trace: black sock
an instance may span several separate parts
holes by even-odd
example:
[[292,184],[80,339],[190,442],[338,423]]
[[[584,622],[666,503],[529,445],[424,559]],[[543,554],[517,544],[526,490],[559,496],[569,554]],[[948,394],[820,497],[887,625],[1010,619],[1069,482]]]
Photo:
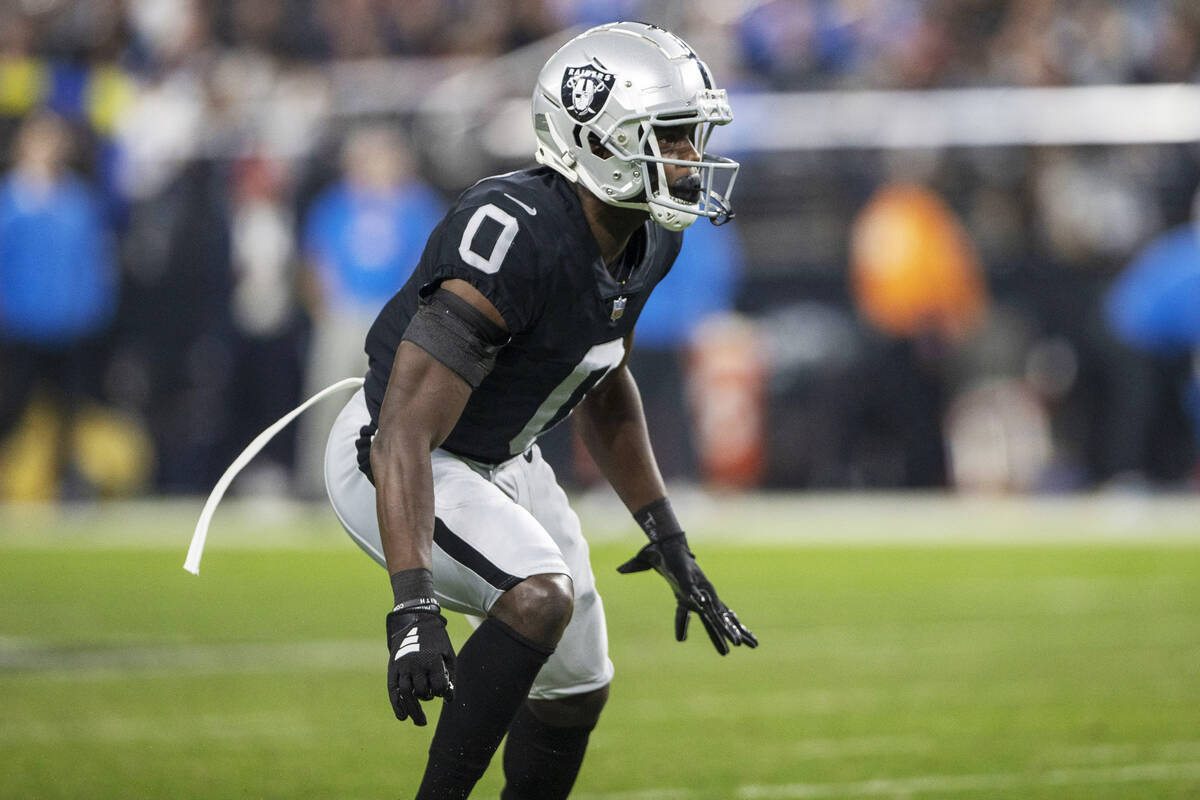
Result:
[[528,705],[524,703],[510,726],[503,759],[506,783],[500,800],[564,800],[568,796],[582,764],[589,737],[594,725],[579,727],[556,727],[548,725],[535,716]]
[[458,653],[455,680],[455,698],[444,705],[430,748],[430,756],[416,800],[465,800],[486,769],[496,749],[526,696],[538,672],[553,650],[537,645],[495,618],[488,618],[477,628]]

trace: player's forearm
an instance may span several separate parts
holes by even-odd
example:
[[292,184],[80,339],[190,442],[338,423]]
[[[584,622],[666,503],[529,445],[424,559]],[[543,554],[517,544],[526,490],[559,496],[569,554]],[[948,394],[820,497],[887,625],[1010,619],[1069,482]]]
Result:
[[420,348],[406,341],[398,347],[389,384],[380,409],[378,431],[372,443],[370,457],[376,488],[377,513],[384,553],[389,573],[416,568],[431,568],[434,509],[433,481],[430,454],[450,434],[470,394],[470,386]]
[[629,510],[633,512],[664,496],[666,490],[652,450],[639,393],[635,382],[627,368],[622,367],[586,398],[580,408],[580,430],[584,443],[600,470]]
[[423,445],[419,437],[400,435],[376,438],[372,445],[371,462],[376,485],[376,505],[382,544],[389,574],[416,568],[432,569],[432,542],[434,522],[434,501],[432,471],[428,443]]

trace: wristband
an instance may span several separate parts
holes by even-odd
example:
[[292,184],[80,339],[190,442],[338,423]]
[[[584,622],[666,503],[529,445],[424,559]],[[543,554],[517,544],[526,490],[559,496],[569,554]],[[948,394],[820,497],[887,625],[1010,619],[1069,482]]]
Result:
[[418,598],[400,603],[393,607],[392,613],[418,613],[439,614],[441,610],[440,604],[432,597],[426,598]]
[[440,607],[435,597],[431,570],[423,568],[416,568],[400,571],[390,575],[390,579],[394,598],[395,610],[403,610],[419,606],[432,605],[435,609]]
[[668,498],[664,497],[650,503],[632,514],[651,542],[659,542],[676,536],[683,535],[683,531],[674,513]]

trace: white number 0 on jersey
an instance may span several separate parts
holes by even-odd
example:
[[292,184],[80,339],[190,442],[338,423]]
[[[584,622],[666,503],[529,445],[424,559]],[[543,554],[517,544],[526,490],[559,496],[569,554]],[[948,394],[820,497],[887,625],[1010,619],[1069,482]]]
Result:
[[[493,274],[499,270],[510,247],[518,231],[518,222],[514,217],[491,203],[479,207],[468,221],[458,248],[459,255],[465,263],[486,273]],[[489,254],[479,253],[473,249],[473,241],[484,218],[490,218],[503,227]]]

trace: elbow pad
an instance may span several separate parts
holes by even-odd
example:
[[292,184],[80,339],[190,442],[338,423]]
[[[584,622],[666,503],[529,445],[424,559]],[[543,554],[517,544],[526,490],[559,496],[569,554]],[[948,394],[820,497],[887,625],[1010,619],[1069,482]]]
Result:
[[499,351],[509,340],[507,333],[467,301],[443,288],[439,288],[426,299],[422,299],[402,338],[415,344],[467,382],[473,389],[477,388],[493,367]]

